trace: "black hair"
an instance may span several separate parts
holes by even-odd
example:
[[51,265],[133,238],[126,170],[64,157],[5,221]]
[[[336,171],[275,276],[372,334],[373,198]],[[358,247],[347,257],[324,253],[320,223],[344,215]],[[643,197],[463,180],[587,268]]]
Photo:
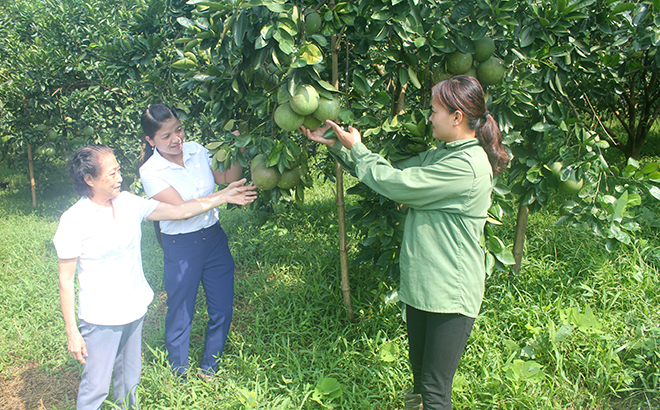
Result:
[[92,197],[92,190],[85,180],[85,176],[89,175],[93,178],[98,178],[100,173],[100,158],[105,155],[114,153],[107,145],[87,145],[77,149],[69,161],[69,175],[73,182],[75,191],[81,196],[88,197]]
[[[153,139],[156,133],[161,127],[163,123],[172,118],[178,119],[178,116],[175,110],[164,104],[150,104],[141,116],[141,127],[146,137]],[[153,147],[147,143],[145,145],[143,154],[140,162],[138,168],[153,155]]]
[[467,75],[456,75],[441,81],[432,88],[432,97],[450,112],[460,111],[467,117],[469,129],[474,130],[477,138],[487,154],[494,174],[499,175],[506,167],[510,159],[502,143],[502,136],[497,123],[486,108],[484,91],[477,79]]

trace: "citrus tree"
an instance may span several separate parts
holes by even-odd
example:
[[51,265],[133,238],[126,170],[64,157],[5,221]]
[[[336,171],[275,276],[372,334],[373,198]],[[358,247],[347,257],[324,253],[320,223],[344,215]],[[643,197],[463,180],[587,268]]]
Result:
[[2,110],[0,117],[3,160],[20,169],[29,167],[37,188],[46,189],[59,174],[52,172],[57,164],[65,160],[77,147],[90,143],[105,143],[113,146],[118,157],[125,165],[134,161],[138,154],[137,144],[128,142],[136,138],[134,131],[136,103],[128,91],[109,79],[100,68],[101,62],[94,46],[101,38],[121,36],[123,23],[131,14],[125,2],[112,0],[70,0],[64,1],[41,0],[5,2],[0,5],[0,29],[3,34],[0,49],[2,53],[0,95]]
[[[196,90],[205,103],[204,114],[218,141],[215,145],[217,166],[224,167],[237,160],[246,167],[251,159],[264,152],[266,165],[281,173],[303,165],[303,181],[293,191],[298,199],[303,197],[308,156],[317,152],[294,130],[311,115],[291,109],[293,101],[309,85],[322,99],[342,101],[339,119],[361,129],[366,145],[394,161],[427,149],[432,142],[426,125],[431,85],[448,75],[463,73],[477,75],[488,94],[488,108],[499,123],[515,160],[506,179],[497,182],[485,246],[489,251],[489,267],[502,267],[514,263],[512,252],[496,234],[497,219],[518,209],[517,260],[521,258],[527,212],[544,205],[550,196],[570,195],[572,200],[566,204],[566,219],[589,226],[597,233],[610,239],[609,246],[632,241],[643,199],[659,198],[657,166],[628,164],[625,171],[609,165],[604,154],[610,146],[621,146],[626,136],[613,134],[612,123],[601,120],[605,112],[619,113],[623,129],[641,134],[657,116],[658,18],[650,3],[634,5],[593,1],[566,2],[468,1],[372,1],[327,3],[280,1],[218,1],[190,0],[194,12],[177,20],[186,32],[172,68],[180,72],[183,90]],[[361,196],[360,206],[349,213],[365,235],[360,258],[371,259],[396,279],[403,215],[399,207],[359,184],[348,191]],[[328,56],[337,54],[338,88],[329,83],[332,68]],[[272,200],[293,192],[269,185]],[[317,157],[314,163],[325,168],[329,176],[331,160]],[[614,90],[610,100],[602,98],[605,90]],[[628,94],[629,99],[614,98],[615,94]],[[229,132],[236,127],[242,132],[237,136]],[[332,47],[331,36],[338,38],[337,46]],[[628,135],[630,146],[640,144]]]

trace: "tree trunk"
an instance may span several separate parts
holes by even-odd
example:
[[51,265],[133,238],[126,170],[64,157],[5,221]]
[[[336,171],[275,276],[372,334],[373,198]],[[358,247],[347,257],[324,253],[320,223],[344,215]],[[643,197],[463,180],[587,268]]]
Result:
[[[336,184],[335,202],[337,207],[339,239],[340,241],[339,250],[340,254],[341,288],[342,295],[349,319],[352,323],[354,320],[350,288],[348,265],[347,244],[347,235],[345,215],[343,178],[343,170],[341,165],[337,162],[335,166]],[[331,38],[332,60],[332,83],[335,88],[339,89],[338,72],[338,38],[337,34],[333,34]],[[334,7],[334,0],[330,5]]]
[[36,189],[34,175],[33,159],[32,155],[31,144],[29,143],[27,144],[28,162],[29,172],[30,178],[30,182],[32,198],[33,208],[36,208],[37,204],[36,199]]
[[516,226],[513,249],[513,253],[515,262],[513,266],[513,271],[517,274],[520,272],[525,238],[528,219],[529,210],[528,206],[521,203],[518,210]]

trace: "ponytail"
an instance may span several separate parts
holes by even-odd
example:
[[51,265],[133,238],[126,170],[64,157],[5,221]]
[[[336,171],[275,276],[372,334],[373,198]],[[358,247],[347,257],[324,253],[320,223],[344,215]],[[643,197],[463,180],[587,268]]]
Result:
[[494,118],[486,111],[482,116],[480,120],[480,124],[476,129],[476,136],[482,146],[487,153],[494,175],[498,175],[503,172],[510,160],[510,158],[502,143],[502,136],[498,126]]
[[152,156],[154,152],[154,148],[148,143],[144,142],[140,145],[142,145],[141,153],[138,160],[137,164],[137,172],[139,176],[139,170],[142,165]]

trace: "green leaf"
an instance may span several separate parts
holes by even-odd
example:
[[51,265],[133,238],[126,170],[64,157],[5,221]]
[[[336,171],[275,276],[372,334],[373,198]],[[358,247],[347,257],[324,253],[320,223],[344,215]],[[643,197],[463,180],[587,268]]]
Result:
[[187,29],[191,29],[196,26],[195,25],[191,20],[185,17],[178,17],[176,21],[182,26]]
[[487,249],[496,255],[501,252],[505,249],[505,247],[501,239],[495,236],[490,236],[487,241]]
[[450,19],[454,22],[458,22],[463,19],[471,15],[474,10],[474,4],[476,3],[471,0],[462,0],[455,5],[451,13]]
[[332,92],[339,93],[339,89],[338,91],[333,85],[326,81],[322,80],[318,80],[317,83],[323,88],[327,90]]
[[533,44],[536,39],[535,32],[534,34],[534,29],[528,26],[523,28],[521,32],[519,37],[520,45],[523,48]]
[[380,347],[378,355],[379,359],[384,362],[394,362],[399,354],[399,350],[397,344],[391,343],[385,343]]
[[660,164],[654,163],[648,163],[650,164],[646,164],[640,171],[646,174],[650,174],[654,172],[658,169],[659,165]]
[[505,373],[508,379],[519,381],[539,382],[544,380],[545,376],[542,365],[534,361],[525,361],[517,359],[506,367]]
[[406,70],[402,67],[400,67],[399,72],[399,84],[403,86],[404,85],[408,83],[409,79],[408,75],[408,71]]
[[308,44],[301,47],[301,57],[306,60],[308,65],[314,65],[319,63],[323,61],[323,55],[320,49],[316,45],[312,44]]
[[501,252],[495,253],[495,257],[503,264],[509,266],[514,265],[515,263],[515,259],[513,254],[511,250],[507,248],[501,250]]
[[234,40],[235,46],[241,46],[247,29],[248,18],[245,13],[241,13],[235,20],[233,26],[232,32]]
[[184,58],[172,63],[172,67],[178,69],[183,69],[181,70],[187,69],[191,69],[197,67],[197,63],[194,61],[188,58]]
[[652,185],[648,184],[646,185],[649,192],[655,199],[660,200],[660,188],[657,188],[659,187]]
[[419,48],[423,47],[426,43],[426,38],[422,37],[417,37],[414,41],[415,46],[418,48]]
[[624,190],[624,193],[615,201],[613,216],[613,220],[617,222],[621,222],[623,218],[623,212],[624,212],[628,202],[628,192]]
[[421,84],[415,72],[411,66],[409,66],[408,69],[408,75],[412,83],[417,89],[421,89]]
[[278,43],[281,51],[288,55],[290,55],[294,50],[294,46],[295,42],[293,37],[287,31],[278,28],[273,35],[273,37]]
[[640,195],[635,193],[629,193],[628,196],[628,201],[627,205],[628,207],[632,207],[641,205],[642,201],[642,199]]
[[328,395],[332,393],[337,391],[341,391],[341,385],[336,378],[331,377],[327,377],[320,380],[315,388],[318,390],[324,395]]

